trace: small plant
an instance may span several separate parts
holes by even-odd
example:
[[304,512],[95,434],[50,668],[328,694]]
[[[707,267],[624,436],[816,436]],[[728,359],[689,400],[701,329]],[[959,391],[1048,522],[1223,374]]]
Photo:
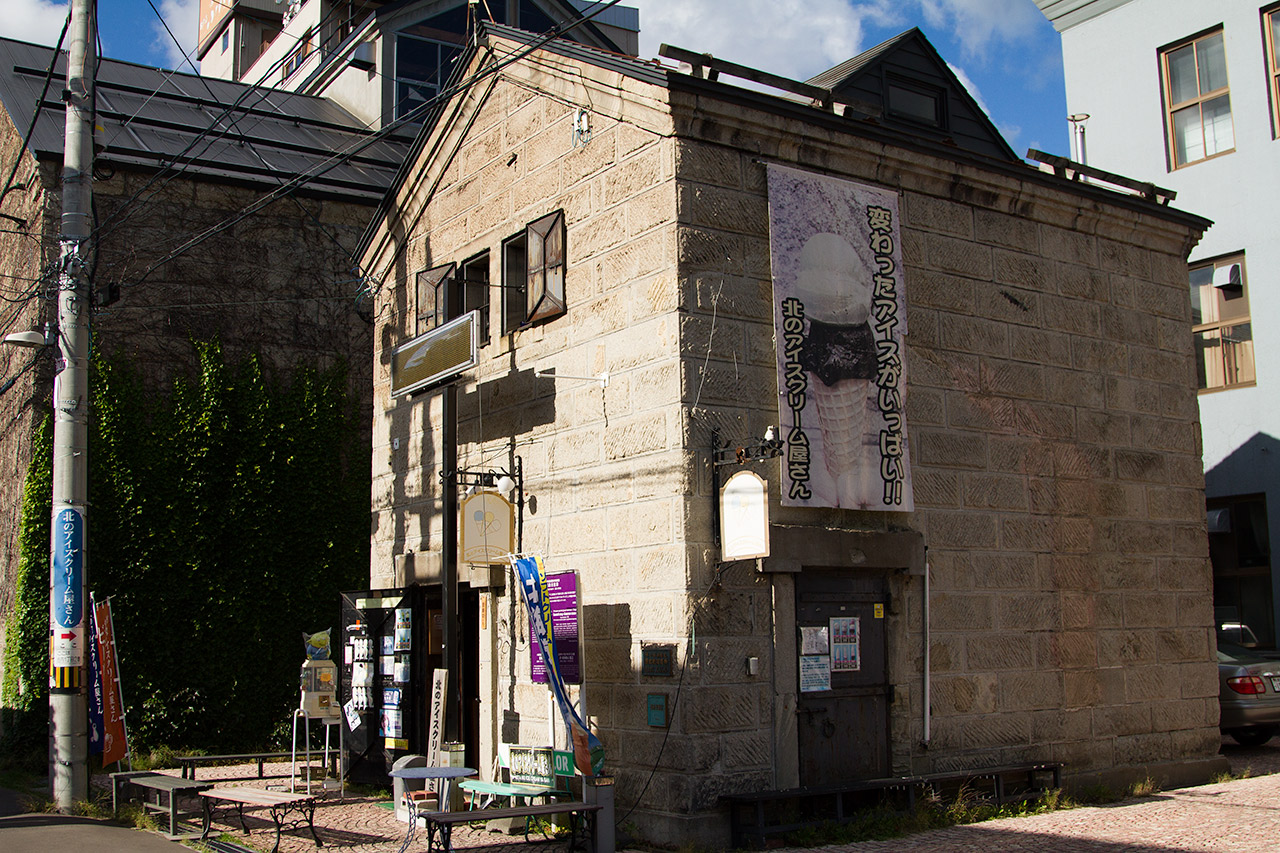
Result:
[[1133,797],[1148,797],[1160,791],[1160,784],[1149,776],[1140,780],[1136,781],[1129,786],[1128,792],[1128,796]]

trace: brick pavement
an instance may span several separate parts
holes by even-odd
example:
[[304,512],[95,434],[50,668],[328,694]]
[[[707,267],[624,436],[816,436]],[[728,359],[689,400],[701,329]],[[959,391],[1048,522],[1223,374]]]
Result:
[[[1044,815],[998,820],[934,831],[888,841],[846,844],[817,848],[823,853],[1040,853],[1262,853],[1280,850],[1280,741],[1260,747],[1243,748],[1224,738],[1223,749],[1235,773],[1267,774],[1227,782],[1163,792],[1126,803],[1061,811]],[[316,809],[315,822],[326,851],[349,853],[395,853],[407,827],[372,797],[349,797],[341,801],[328,794]],[[460,827],[454,834],[457,847],[509,846],[523,841],[522,836],[508,836]],[[249,816],[250,836],[244,837],[238,826],[216,825],[240,843],[269,850],[273,834],[269,821]],[[242,777],[235,782],[261,786],[281,780],[256,780],[253,766],[201,769],[200,778]],[[280,853],[311,853],[318,850],[304,829],[282,835]],[[288,772],[286,766],[268,766],[268,772]],[[797,853],[798,848],[771,851],[771,853]],[[411,850],[425,850],[425,840]]]

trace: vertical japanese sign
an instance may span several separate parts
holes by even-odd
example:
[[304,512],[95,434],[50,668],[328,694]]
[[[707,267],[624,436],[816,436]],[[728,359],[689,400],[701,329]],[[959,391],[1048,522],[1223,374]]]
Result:
[[102,698],[102,760],[103,766],[122,760],[128,753],[127,734],[119,675],[118,660],[109,600],[94,603],[93,615],[96,638],[96,649],[100,670],[100,687]]
[[893,511],[914,509],[905,417],[905,341],[907,320],[900,248],[898,198],[892,191],[770,164],[768,185],[781,427],[786,446],[781,494],[783,505]]
[[[546,575],[547,599],[550,611],[551,633],[554,639],[560,673],[566,684],[581,684],[581,674],[579,643],[577,576],[573,572]],[[547,683],[548,675],[541,647],[537,640],[535,627],[531,619],[530,628],[530,645],[532,680],[537,683]]]
[[84,516],[74,508],[64,507],[57,512],[51,533],[52,562],[50,608],[50,688],[76,688],[80,686],[80,670],[84,663],[84,639],[85,635],[83,591],[84,547]]
[[445,705],[447,698],[447,681],[448,671],[442,668],[433,669],[432,687],[429,708],[428,731],[428,739],[426,757],[428,766],[438,766],[441,756],[442,733],[444,725]]
[[554,634],[551,629],[551,609],[547,573],[540,557],[517,558],[513,556],[512,563],[518,585],[523,596],[537,643],[541,647],[550,686],[564,720],[570,730],[577,769],[585,776],[597,776],[603,768],[604,752],[602,743],[588,728],[573,706],[558,663]]

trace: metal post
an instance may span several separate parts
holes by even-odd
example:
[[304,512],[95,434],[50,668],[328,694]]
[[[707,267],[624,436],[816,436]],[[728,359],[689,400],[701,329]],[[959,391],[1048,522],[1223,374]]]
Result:
[[62,182],[63,206],[60,242],[61,256],[58,303],[58,358],[54,382],[54,443],[52,468],[51,592],[50,599],[50,781],[54,802],[61,811],[71,811],[75,802],[88,800],[88,757],[86,665],[87,537],[88,311],[89,307],[86,250],[91,231],[91,199],[93,162],[91,116],[93,96],[94,0],[72,0],[70,46],[64,95],[66,120]]

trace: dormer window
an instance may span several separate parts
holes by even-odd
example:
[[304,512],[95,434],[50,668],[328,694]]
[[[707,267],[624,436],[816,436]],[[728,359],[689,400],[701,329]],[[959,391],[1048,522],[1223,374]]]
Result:
[[945,94],[942,90],[914,81],[891,78],[887,81],[886,111],[890,116],[942,129],[946,126]]

